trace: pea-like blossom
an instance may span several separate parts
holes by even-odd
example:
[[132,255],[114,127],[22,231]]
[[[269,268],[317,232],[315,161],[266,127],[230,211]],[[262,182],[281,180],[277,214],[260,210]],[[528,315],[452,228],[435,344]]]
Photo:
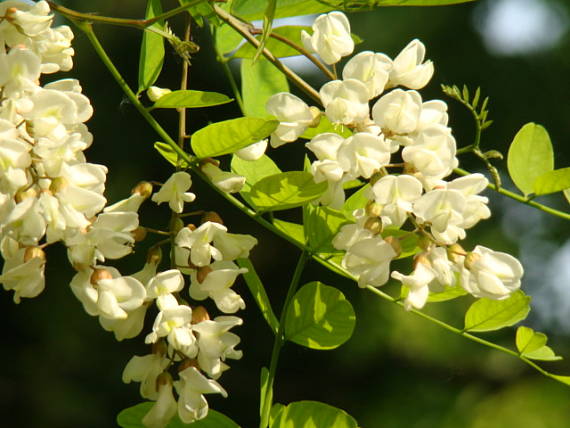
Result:
[[274,132],[270,135],[270,143],[273,149],[287,143],[296,141],[305,131],[313,121],[313,115],[308,105],[299,98],[292,94],[283,92],[275,94],[269,98],[266,104],[266,108],[267,112],[275,117],[280,123]]
[[350,55],[354,49],[354,42],[351,36],[350,28],[350,24],[345,14],[341,12],[335,11],[327,14],[320,15],[314,22],[312,26],[313,34],[309,35],[305,30],[301,34],[303,43],[306,49],[312,52],[316,52],[323,60],[326,64],[333,64],[337,62],[344,56]]
[[392,60],[386,55],[369,51],[364,51],[354,56],[348,61],[344,67],[342,74],[344,80],[351,79],[355,79],[360,81],[366,85],[369,93],[369,100],[379,95],[383,92],[388,81],[389,74],[392,67]]
[[328,82],[322,86],[319,92],[322,102],[325,108],[325,114],[332,123],[353,124],[364,121],[368,118],[369,110],[368,102],[369,94],[367,86],[359,80],[353,79],[342,80],[336,80]]
[[432,61],[424,61],[425,55],[425,47],[421,41],[415,39],[408,44],[398,55],[393,61],[393,65],[390,74],[390,82],[392,86],[396,86],[400,85],[412,89],[421,89],[427,84],[433,75],[434,71],[434,66]]
[[179,396],[178,403],[178,415],[185,425],[204,418],[207,416],[209,406],[203,394],[210,394],[215,393],[220,394],[224,397],[227,397],[227,392],[214,380],[207,378],[194,367],[188,367],[179,373],[180,379],[174,383]]
[[177,213],[182,213],[184,202],[190,202],[194,201],[196,197],[194,193],[186,191],[191,187],[192,182],[189,174],[185,172],[180,171],[174,173],[163,185],[158,192],[153,195],[151,199],[158,204],[165,202],[168,202],[171,210]]

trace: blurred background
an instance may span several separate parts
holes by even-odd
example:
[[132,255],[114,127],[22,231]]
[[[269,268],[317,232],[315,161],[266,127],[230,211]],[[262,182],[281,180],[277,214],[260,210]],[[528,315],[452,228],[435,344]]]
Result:
[[[303,276],[303,281],[319,280],[342,289],[357,310],[357,324],[353,337],[338,350],[317,352],[289,344],[284,349],[277,377],[275,400],[282,403],[305,399],[320,400],[348,411],[365,428],[397,427],[416,428],[491,428],[495,427],[556,428],[568,426],[570,389],[538,374],[518,360],[463,339],[379,299],[312,263]],[[490,96],[490,117],[495,123],[484,133],[482,147],[505,153],[519,127],[533,120],[549,130],[557,154],[556,167],[570,166],[570,38],[569,34],[570,4],[564,0],[481,0],[470,4],[431,8],[384,8],[349,16],[353,31],[365,40],[356,50],[374,50],[394,57],[412,38],[422,39],[437,69],[433,80],[422,93],[424,99],[443,98],[449,103],[451,124],[460,147],[472,143],[473,127],[469,113],[440,92],[440,84],[465,84]],[[60,246],[48,251],[47,289],[38,297],[14,306],[11,293],[0,292],[0,313],[4,334],[0,363],[0,414],[2,427],[114,427],[118,411],[140,402],[137,384],[123,385],[120,373],[132,355],[148,353],[142,337],[118,343],[76,301],[68,286],[73,273]],[[568,223],[487,191],[493,216],[468,232],[467,248],[480,244],[518,256],[525,266],[524,291],[533,296],[533,311],[523,324],[548,334],[550,346],[570,360],[570,228]],[[155,153],[152,145],[158,138],[127,101],[80,31],[75,29],[75,68],[64,75],[47,78],[78,77],[96,112],[88,124],[96,140],[87,153],[90,162],[108,165],[107,197],[111,201],[121,200],[140,179],[164,181],[172,171],[170,165]],[[244,428],[257,426],[259,369],[268,363],[273,339],[242,282],[235,285],[249,307],[241,315],[245,322],[236,332],[242,337],[243,360],[229,362],[232,368],[220,379],[230,397],[207,397],[211,407],[229,415]],[[197,180],[192,189],[199,196],[193,207],[220,211],[231,232],[255,234],[260,243],[251,256],[278,312],[299,252],[264,231]],[[136,86],[140,32],[128,28],[96,26],[99,37],[127,81]],[[207,31],[196,29],[194,39],[202,48],[192,61],[190,88],[222,92],[231,96],[231,89],[216,61]],[[100,0],[88,2],[70,0],[59,3],[81,11],[121,17],[143,17],[146,2],[139,0]],[[449,303],[433,303],[425,311],[460,327],[471,298],[465,297]],[[239,116],[237,104],[189,112],[191,131],[212,122]],[[278,161],[284,160],[292,169],[301,169],[303,145],[294,143],[269,154]],[[170,51],[158,86],[177,87],[180,62]],[[146,206],[141,211],[142,225],[165,227],[169,211]],[[128,258],[116,264],[125,275],[141,269],[146,251],[142,248]],[[514,328],[481,336],[514,348]],[[175,136],[175,113],[159,111],[156,115]],[[568,212],[570,207],[560,194],[540,201]],[[543,363],[550,371],[570,375],[569,362]],[[317,87],[324,83],[311,67],[303,67],[302,75]],[[468,153],[459,160],[473,173],[483,166]],[[174,30],[180,34],[182,20],[174,21]],[[498,161],[508,188],[504,161]],[[163,1],[165,9],[176,6],[174,1]],[[396,294],[395,284],[388,284],[385,289]],[[308,26],[314,17],[301,21]]]

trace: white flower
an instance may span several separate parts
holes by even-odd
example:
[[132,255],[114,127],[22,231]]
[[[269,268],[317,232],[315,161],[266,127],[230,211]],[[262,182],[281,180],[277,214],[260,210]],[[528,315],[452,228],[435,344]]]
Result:
[[[209,221],[204,223],[199,227],[193,231],[188,228],[184,228],[179,231],[176,238],[176,244],[177,246],[190,251],[190,260],[192,264],[199,267],[209,265],[212,259],[217,260],[222,260],[223,258],[221,251],[211,244],[218,233],[226,233],[228,228],[218,223]],[[179,265],[184,266],[188,265],[188,255],[187,251],[180,251],[178,257],[182,263]]]
[[146,336],[145,343],[155,343],[160,337],[167,337],[168,342],[173,348],[182,352],[190,358],[194,358],[197,352],[196,339],[192,331],[192,310],[189,306],[183,305],[173,307],[169,307],[160,311],[155,320],[153,327],[153,331]]
[[333,64],[339,61],[341,57],[349,55],[354,51],[354,42],[351,37],[349,20],[342,12],[335,11],[327,14],[319,15],[312,25],[313,31],[312,37],[304,31],[301,33],[303,44],[308,51],[318,53],[325,63],[329,64]]
[[380,286],[387,282],[390,273],[389,264],[397,255],[392,246],[380,237],[375,237],[377,236],[361,240],[350,247],[343,258],[342,265],[345,268],[351,273],[358,276],[358,285],[363,288],[367,285]]
[[341,180],[344,174],[344,170],[337,160],[339,150],[344,142],[344,138],[334,133],[324,133],[316,136],[308,143],[306,143],[306,147],[314,153],[319,160],[314,162],[311,167],[311,171],[317,183],[324,181],[337,182]]
[[383,207],[381,214],[383,222],[389,225],[393,225],[399,227],[406,221],[408,213],[412,212],[412,203],[418,199],[422,193],[422,183],[414,177],[406,174],[397,176],[391,175],[387,175],[383,177],[374,184],[371,189],[372,194],[376,203]]
[[239,318],[234,316],[221,316],[211,320],[205,320],[193,326],[194,331],[198,332],[198,347],[199,345],[198,361],[200,368],[215,379],[219,377],[226,366],[221,362],[227,358],[235,359],[239,359],[243,356],[241,351],[237,351],[233,348],[240,342],[240,337],[228,331],[236,325],[240,325],[244,322]]
[[396,279],[409,289],[408,295],[406,297],[404,304],[405,309],[409,310],[413,308],[417,309],[421,309],[425,304],[429,295],[429,285],[435,277],[435,273],[428,263],[419,258],[411,275],[404,275],[399,272],[395,271],[391,273],[392,278]]
[[246,180],[244,177],[234,173],[221,170],[220,168],[210,163],[205,163],[201,168],[202,172],[211,180],[213,184],[221,190],[227,193],[235,193],[241,191]]
[[125,339],[133,338],[139,335],[143,328],[146,314],[148,306],[144,304],[131,311],[125,311],[127,314],[127,318],[123,319],[113,319],[100,315],[99,318],[100,325],[107,331],[113,332],[117,341],[121,341]]
[[182,213],[184,202],[191,202],[195,200],[196,196],[192,193],[187,191],[191,186],[192,182],[189,174],[185,172],[180,171],[172,174],[171,176],[164,184],[157,193],[153,194],[152,200],[158,204],[165,202],[168,202],[171,210],[177,213]]
[[225,313],[235,313],[237,310],[245,308],[245,303],[239,294],[232,290],[231,288],[239,274],[246,273],[247,269],[239,267],[233,263],[228,261],[220,261],[212,263],[209,267],[211,270],[200,283],[198,279],[197,275],[194,271],[191,276],[190,297],[196,300],[203,300],[209,297],[213,299],[218,309]]
[[278,147],[286,143],[296,141],[302,133],[303,134],[309,125],[313,120],[313,116],[308,105],[299,98],[289,93],[282,92],[273,95],[268,100],[266,104],[266,109],[268,113],[274,116],[280,123],[276,130],[271,134],[270,143],[273,148]]
[[179,395],[178,404],[178,415],[184,424],[189,424],[197,420],[205,418],[208,412],[208,404],[203,394],[218,393],[227,398],[227,392],[215,381],[207,378],[203,375],[194,367],[189,367],[179,372],[180,380],[175,382],[176,389]]
[[335,248],[341,250],[348,250],[351,246],[360,241],[374,236],[372,232],[368,229],[364,228],[365,223],[369,218],[366,214],[364,209],[358,209],[353,211],[352,215],[356,218],[356,223],[354,223],[343,225],[333,239],[332,243]]
[[372,134],[364,133],[356,133],[345,141],[340,148],[338,152],[338,163],[342,166],[343,170],[353,177],[362,177],[368,179],[376,172],[390,162],[390,144],[386,142],[382,136],[376,136]]
[[222,254],[222,260],[231,261],[240,258],[248,258],[251,250],[258,243],[257,239],[252,236],[244,234],[234,234],[221,231],[215,234],[213,241],[215,246]]
[[328,82],[321,87],[319,94],[324,107],[325,107],[325,113],[329,120],[334,123],[351,124],[364,121],[368,118],[369,110],[368,102],[369,94],[367,86],[359,80],[353,79],[348,79],[343,81],[337,80]]
[[398,55],[394,60],[392,69],[390,73],[390,83],[394,86],[400,85],[412,89],[421,89],[429,82],[434,72],[434,67],[431,61],[424,62],[425,52],[425,46],[419,40],[415,39],[408,44]]
[[157,305],[160,310],[178,306],[176,298],[171,294],[182,290],[184,286],[184,280],[179,270],[175,269],[171,269],[166,271],[165,271],[158,274],[151,279],[146,286],[147,294],[147,299],[157,299]]
[[[45,256],[40,249],[30,248],[29,249],[21,248],[16,249],[15,241],[10,238],[5,238],[2,244],[3,248],[3,255],[5,259],[0,280],[5,290],[14,290],[14,296],[13,298],[15,303],[20,303],[21,297],[28,298],[35,297],[41,293],[45,286],[45,278],[44,274],[45,264]],[[8,251],[9,246],[15,247]]]
[[351,79],[355,79],[360,81],[365,84],[369,92],[369,99],[376,97],[382,93],[387,83],[390,70],[392,66],[392,60],[386,55],[369,51],[363,51],[351,58],[346,64],[343,70],[342,75],[344,80]]
[[244,160],[249,161],[254,161],[260,159],[264,154],[267,148],[268,140],[264,138],[264,140],[259,141],[239,150],[235,152],[235,155]]
[[158,394],[157,401],[143,418],[142,421],[143,425],[148,428],[165,428],[167,425],[177,412],[177,402],[174,397],[172,390],[173,386],[169,376],[161,376],[158,380]]
[[11,24],[16,26],[20,32],[29,37],[39,36],[43,32],[49,31],[53,19],[53,15],[48,15],[50,11],[49,5],[44,1],[40,1],[30,7],[18,1],[18,9],[14,6],[6,11],[6,15],[7,19]]
[[466,256],[465,261],[465,267],[461,272],[461,284],[463,288],[475,297],[482,297],[499,300],[507,298],[513,292],[520,288],[521,282],[521,278],[524,272],[523,268],[519,261],[511,255],[501,252],[494,251],[485,247],[477,245],[473,251]]
[[168,366],[170,362],[168,358],[159,354],[151,354],[143,356],[133,356],[129,361],[125,367],[122,374],[122,381],[129,384],[131,381],[140,382],[140,393],[141,397],[151,400],[155,400],[158,398],[157,383],[157,378]]
[[446,184],[448,189],[458,190],[466,196],[466,206],[463,214],[464,220],[462,226],[465,229],[471,228],[482,219],[487,219],[492,215],[487,205],[488,201],[488,198],[477,195],[487,187],[488,181],[482,174],[476,173],[464,177],[460,177]]
[[37,82],[39,78],[41,65],[40,57],[28,49],[23,49],[13,48],[8,54],[0,53],[0,85],[3,91],[3,95],[6,97],[12,96],[26,90],[32,90],[37,86]]
[[419,120],[422,104],[422,100],[420,94],[415,91],[405,91],[400,89],[396,89],[381,97],[374,105],[372,109],[372,116],[375,123],[383,129],[398,134],[403,134],[415,131]]

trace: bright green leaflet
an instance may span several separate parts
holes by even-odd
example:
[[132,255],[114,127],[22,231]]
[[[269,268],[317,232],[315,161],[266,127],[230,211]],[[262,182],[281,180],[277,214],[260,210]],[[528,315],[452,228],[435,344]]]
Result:
[[351,304],[338,289],[323,284],[319,282],[312,282],[305,285],[296,293],[288,307],[284,326],[286,339],[300,345],[319,350],[333,349],[341,345],[351,337],[355,324],[355,315]]
[[570,167],[559,169],[551,171],[539,176],[534,183],[534,193],[537,195],[541,195],[563,191],[570,187]]
[[516,336],[516,343],[517,349],[522,356],[531,359],[549,361],[561,360],[563,357],[556,356],[554,352],[550,347],[546,346],[547,340],[547,335],[537,332],[530,328],[521,326],[517,329]]
[[240,194],[251,206],[255,208],[255,206],[251,200],[250,195],[251,187],[256,183],[263,178],[280,173],[281,171],[269,156],[263,155],[260,159],[253,161],[247,161],[242,159],[235,155],[232,155],[231,168],[232,172],[245,177],[246,181],[240,193]]
[[273,95],[280,92],[289,92],[289,86],[285,75],[282,73],[264,57],[260,57],[257,61],[246,59],[242,60],[241,65],[242,91],[244,106],[244,114],[249,117],[270,118],[273,117],[268,114],[265,108],[268,99]]
[[[268,404],[272,402],[273,398],[273,391],[271,388],[267,397],[267,390],[269,386],[269,370],[265,367],[261,367],[260,380],[260,417],[263,417],[264,414],[266,414],[268,419],[270,418],[270,412],[264,412],[263,410]],[[270,422],[267,420],[261,422],[263,426],[267,426]]]
[[494,300],[482,298],[472,304],[465,315],[465,331],[491,331],[500,329],[514,324],[525,319],[530,310],[530,305],[531,297],[524,294],[522,291],[518,290],[511,295],[508,299],[500,300]]
[[[142,423],[142,419],[155,403],[153,402],[144,402],[123,410],[117,415],[117,423],[122,428],[146,428]],[[195,422],[191,424],[192,428],[241,428],[236,423],[226,416],[214,410],[210,409],[206,418]],[[167,428],[185,428],[191,425],[184,424],[176,415],[166,427]]]
[[458,285],[453,286],[445,286],[444,291],[435,293],[430,293],[428,298],[428,302],[442,302],[454,299],[468,294],[463,288]]
[[260,38],[260,43],[257,49],[253,58],[254,62],[256,62],[260,56],[264,48],[265,48],[266,42],[272,30],[273,21],[275,17],[276,6],[277,4],[277,0],[267,0],[267,4],[264,12],[263,21],[263,30],[262,34]]
[[315,183],[313,177],[310,173],[302,171],[290,171],[266,177],[254,184],[251,190],[250,195],[252,201],[260,210],[269,211],[275,211],[288,209],[304,205],[306,203],[318,198],[323,194],[327,187],[327,182]]
[[233,99],[226,96],[226,95],[214,92],[209,92],[193,90],[178,90],[169,93],[159,98],[150,109],[163,108],[197,108],[221,105],[234,101]]
[[547,131],[541,126],[534,123],[528,123],[519,130],[509,148],[507,162],[508,170],[511,177],[516,186],[526,195],[533,193],[535,182],[540,176],[554,169],[554,157],[552,145]]
[[370,184],[365,185],[351,195],[345,202],[343,206],[342,210],[345,216],[351,221],[355,221],[356,219],[353,215],[353,210],[361,209],[365,207],[369,200],[368,195],[370,191]]
[[197,157],[202,158],[215,157],[231,153],[261,140],[267,137],[275,130],[279,123],[278,121],[244,117],[213,123],[197,131],[192,135],[191,144],[193,150]]
[[270,428],[358,428],[358,424],[356,420],[344,411],[324,403],[312,401],[298,401],[290,404],[280,411],[276,418],[271,423]]
[[238,259],[237,262],[240,268],[245,268],[249,271],[243,274],[242,274],[250,291],[260,310],[264,318],[274,333],[276,333],[278,328],[279,322],[273,311],[264,287],[253,265],[249,259]]
[[161,142],[155,142],[154,147],[159,153],[162,156],[170,163],[176,167],[181,167],[185,168],[189,167],[188,163],[184,160],[180,158],[178,154],[173,150],[171,146],[165,143]]
[[328,118],[322,113],[319,124],[316,128],[308,128],[300,137],[309,140],[313,138],[317,135],[328,132],[335,133],[345,138],[352,136],[352,133],[349,128],[341,124],[332,124]]
[[[137,94],[147,89],[156,82],[162,69],[165,53],[163,36],[149,31],[144,31],[141,47],[139,60],[138,81],[138,89]],[[160,0],[148,0],[145,18],[149,19],[161,14],[162,9]],[[164,31],[163,23],[158,22],[149,27]]]
[[243,39],[241,35],[233,29],[233,28],[226,24],[219,25],[215,29],[215,42],[217,53],[218,51],[220,55],[224,55],[229,53],[236,49]]
[[389,236],[393,236],[398,238],[401,249],[401,254],[395,259],[401,259],[410,257],[416,254],[421,251],[421,248],[419,247],[420,239],[417,234],[391,227],[387,227],[381,234],[383,238],[387,238]]
[[304,208],[303,213],[303,220],[305,235],[307,238],[309,249],[317,253],[334,253],[339,251],[332,246],[332,240],[343,225],[348,223],[348,221],[342,212],[328,207],[315,206],[311,204],[307,204]]
[[273,224],[277,229],[285,233],[296,241],[302,244],[306,244],[306,238],[305,238],[303,225],[282,220],[278,219],[274,219]]

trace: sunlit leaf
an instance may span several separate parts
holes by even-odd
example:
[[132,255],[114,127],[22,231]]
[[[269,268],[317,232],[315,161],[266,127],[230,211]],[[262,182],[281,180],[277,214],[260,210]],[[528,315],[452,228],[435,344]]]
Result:
[[397,237],[401,248],[400,254],[396,259],[401,259],[409,257],[414,255],[421,251],[421,248],[419,247],[420,239],[418,234],[392,227],[387,227],[382,233],[382,237],[385,238],[389,236]]
[[236,49],[243,39],[241,35],[230,26],[226,24],[224,24],[215,28],[215,44],[217,52],[221,55],[224,55],[231,52]]
[[327,182],[315,183],[313,177],[310,173],[301,171],[290,171],[263,178],[253,185],[250,194],[251,199],[255,206],[262,210],[271,211],[283,210],[300,206],[318,198],[323,194],[327,187]]
[[154,147],[168,162],[177,167],[187,168],[189,165],[185,160],[180,158],[178,154],[173,150],[171,146],[165,143],[161,142],[155,142]]
[[160,108],[196,108],[214,106],[225,104],[234,100],[226,96],[226,95],[214,92],[209,92],[193,90],[177,90],[164,95],[157,100],[152,107],[153,109]]
[[521,326],[517,329],[516,336],[516,345],[520,354],[525,357],[531,359],[549,361],[553,361],[562,359],[562,357],[557,356],[550,347],[546,346],[547,340],[547,335],[537,332],[530,328]]
[[242,275],[254,299],[264,318],[274,333],[276,333],[279,325],[279,323],[273,311],[267,294],[264,286],[255,269],[255,268],[249,259],[238,259],[237,262],[240,268],[246,268],[248,271]]
[[460,286],[456,285],[454,286],[445,286],[445,289],[443,291],[439,292],[430,293],[428,298],[428,302],[441,302],[448,301],[465,295],[468,293]]
[[249,59],[245,59],[241,61],[242,92],[244,108],[244,115],[252,117],[267,118],[272,117],[267,112],[265,107],[268,99],[273,95],[280,92],[289,92],[289,86],[285,75],[266,59],[262,57],[255,62]]
[[[262,367],[260,377],[260,410],[261,426],[267,426],[269,422],[270,416],[270,409],[268,408],[273,398],[273,390],[269,389],[269,375],[269,371],[266,367]],[[269,390],[269,396],[268,393],[268,388]]]
[[333,239],[343,225],[349,223],[343,212],[327,207],[315,206],[309,204],[304,207],[303,214],[303,222],[309,248],[316,253],[333,253],[337,251],[332,244]]
[[344,411],[324,403],[312,401],[301,401],[294,402],[286,406],[273,421],[269,428],[357,428],[358,424],[355,419]]
[[[161,72],[164,60],[165,51],[164,46],[164,41],[162,36],[148,30],[143,32],[143,36],[140,53],[138,75],[138,93],[147,89],[156,82]],[[146,9],[145,18],[150,19],[162,13],[161,0],[149,0]],[[164,23],[156,22],[148,28],[164,30]]]
[[306,238],[305,238],[303,225],[282,220],[278,219],[274,219],[273,223],[276,228],[285,233],[296,241],[302,244],[306,244]]
[[553,170],[539,176],[534,183],[534,193],[537,195],[541,195],[563,191],[570,187],[570,167]]
[[509,298],[502,300],[494,300],[482,298],[473,303],[468,310],[465,316],[465,331],[491,331],[500,329],[504,327],[510,326],[526,318],[530,310],[530,296],[525,295],[522,291],[518,290],[512,294]]
[[563,192],[564,196],[569,204],[570,204],[570,189],[565,189]]
[[315,128],[308,128],[300,137],[306,139],[311,139],[320,134],[327,132],[331,132],[340,135],[345,138],[351,137],[352,133],[349,128],[344,125],[340,124],[332,124],[328,118],[324,115],[325,114],[321,115],[319,125]]
[[276,8],[277,4],[277,0],[267,0],[263,18],[263,25],[262,34],[259,40],[260,43],[257,49],[253,58],[254,62],[258,60],[264,48],[265,48],[266,42],[272,30],[273,21],[275,17]]
[[244,118],[228,120],[211,124],[197,131],[192,135],[191,144],[193,150],[197,157],[201,158],[214,157],[234,152],[238,150],[261,140],[269,136],[278,126],[279,122],[274,120],[267,120],[256,118]]
[[528,123],[519,130],[509,148],[507,162],[509,174],[517,187],[526,195],[530,194],[534,192],[535,181],[542,175],[554,169],[554,159],[553,150],[550,138],[545,128],[534,123]]
[[368,195],[370,191],[370,185],[367,184],[351,195],[345,202],[342,209],[346,217],[350,220],[354,221],[356,220],[353,214],[354,210],[365,208],[365,207],[369,200]]
[[341,292],[337,289],[318,282],[312,282],[305,285],[296,293],[288,307],[284,326],[286,339],[308,348],[323,350],[336,348],[345,342],[351,337],[355,324],[355,315],[352,306]]
[[255,208],[255,206],[251,200],[250,195],[251,187],[256,183],[263,178],[280,173],[281,171],[278,166],[274,163],[272,159],[265,155],[263,155],[260,159],[253,161],[244,160],[233,154],[231,164],[231,168],[232,172],[245,177],[246,181],[239,194],[251,205]]

